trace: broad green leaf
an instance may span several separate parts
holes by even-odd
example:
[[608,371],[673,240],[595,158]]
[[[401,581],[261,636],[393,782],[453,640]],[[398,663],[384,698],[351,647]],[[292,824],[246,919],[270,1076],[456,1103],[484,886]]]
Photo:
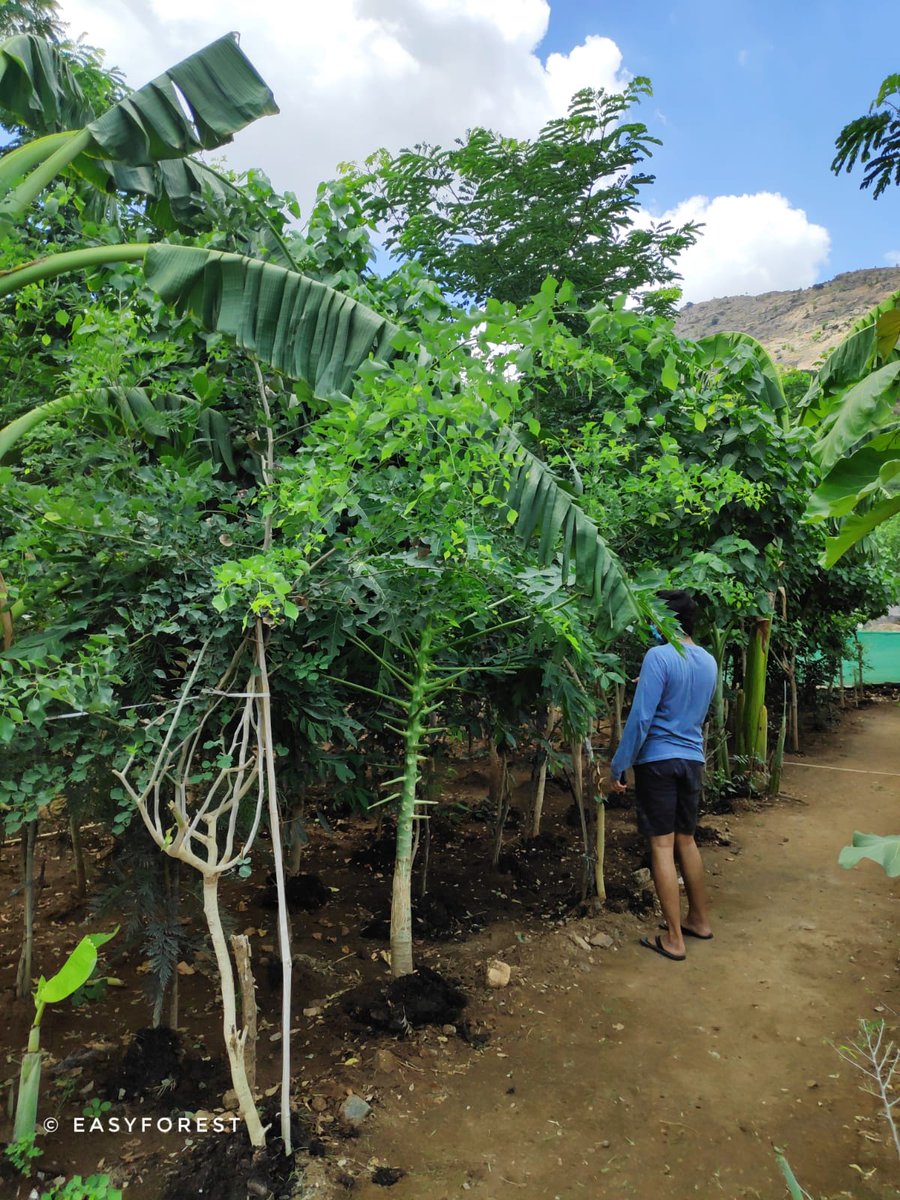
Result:
[[818,373],[818,383],[823,390],[833,391],[843,389],[860,380],[870,368],[876,348],[874,324],[870,324],[845,337],[827,357]]
[[172,245],[153,245],[145,258],[145,274],[149,285],[180,312],[191,312],[209,329],[224,333],[261,361],[291,378],[309,381],[318,395],[326,397],[349,389],[354,372],[372,355],[385,360],[392,355],[391,341],[398,328],[354,299],[286,268],[233,254]]
[[119,927],[111,932],[86,935],[71,953],[62,968],[48,980],[41,979],[35,994],[35,1004],[52,1004],[67,998],[86,982],[92,973],[96,964],[98,948],[113,938]]
[[45,421],[52,419],[86,403],[84,394],[72,394],[35,407],[0,429],[0,462],[6,456],[17,441]]
[[241,50],[235,34],[228,34],[180,62],[124,99],[86,126],[91,138],[91,149],[101,158],[137,166],[217,148],[230,142],[234,133],[260,117],[279,112],[272,93]]
[[863,498],[879,490],[892,490],[893,483],[900,472],[900,433],[889,433],[873,439],[855,453],[837,463],[811,495],[805,518],[814,521],[843,517],[850,513]]
[[821,558],[822,566],[831,567],[840,559],[846,551],[870,533],[878,526],[900,512],[900,495],[880,502],[862,513],[845,518],[840,527],[838,536],[826,538],[826,548]]
[[82,127],[91,117],[83,94],[63,53],[54,44],[32,35],[20,34],[0,44],[0,106],[24,124],[43,133],[53,133]]
[[880,358],[886,358],[895,347],[900,336],[900,306],[893,308],[879,316],[875,325],[877,337],[877,351]]
[[[90,113],[61,53],[33,36],[15,38],[0,47],[0,104],[42,132],[55,132],[63,123],[76,128],[69,141],[40,163],[9,192],[10,181],[0,170],[0,186],[5,192],[0,210],[8,219],[20,216],[49,182],[72,164],[103,191],[111,185],[166,201],[172,211],[180,203],[199,204],[210,172],[197,163],[193,172],[168,170],[159,163],[227,145],[234,133],[259,117],[278,112],[272,93],[237,45],[236,35],[229,34],[182,61],[98,116]],[[146,168],[129,176],[124,169]],[[93,168],[88,159],[103,160]]]
[[875,862],[882,867],[887,875],[892,878],[900,876],[900,835],[881,836],[854,832],[851,845],[842,848],[838,859],[839,865],[848,869],[856,865],[864,858]]
[[580,507],[577,499],[565,491],[549,467],[523,446],[508,427],[499,431],[496,443],[500,451],[509,455],[516,465],[509,488],[504,498],[511,511],[516,514],[516,531],[525,543],[540,529],[539,556],[543,564],[550,562],[562,543],[563,575],[567,579],[570,567],[574,567],[576,583],[594,603],[598,624],[604,634],[612,638],[641,616],[640,609],[618,560],[606,545],[597,526]]
[[820,466],[827,471],[843,456],[850,451],[864,438],[874,434],[887,423],[895,419],[895,406],[900,395],[900,359],[873,371],[843,395],[828,422],[827,431],[814,446],[813,453]]

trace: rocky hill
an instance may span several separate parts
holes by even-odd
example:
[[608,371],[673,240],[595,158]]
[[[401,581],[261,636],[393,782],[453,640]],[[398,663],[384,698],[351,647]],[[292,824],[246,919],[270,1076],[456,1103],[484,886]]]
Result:
[[830,281],[797,291],[771,292],[755,296],[741,295],[685,305],[678,315],[675,329],[683,336],[694,339],[718,331],[734,330],[749,333],[764,345],[777,363],[792,367],[811,368],[838,343],[852,324],[891,293],[900,289],[900,267],[867,269],[840,274]]

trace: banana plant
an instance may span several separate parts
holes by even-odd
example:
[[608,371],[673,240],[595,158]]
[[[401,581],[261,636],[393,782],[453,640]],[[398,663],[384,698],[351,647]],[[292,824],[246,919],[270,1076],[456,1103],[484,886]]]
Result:
[[900,510],[900,291],[895,292],[854,325],[848,335],[827,358],[802,402],[802,421],[814,427],[818,435],[813,451],[823,477],[810,499],[805,518],[813,523],[837,522],[837,531],[827,538],[821,564],[831,567],[853,546]]
[[96,965],[98,949],[116,935],[118,928],[109,933],[89,934],[83,938],[69,956],[60,970],[49,979],[40,978],[34,995],[35,1015],[31,1028],[26,1052],[22,1061],[13,1137],[15,1141],[34,1137],[40,1088],[41,1064],[40,1028],[43,1015],[48,1004],[58,1003],[74,994],[91,976]]

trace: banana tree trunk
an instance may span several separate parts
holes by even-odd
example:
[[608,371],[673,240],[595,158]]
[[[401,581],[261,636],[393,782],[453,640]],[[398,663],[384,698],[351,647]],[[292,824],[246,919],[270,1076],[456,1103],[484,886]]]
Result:
[[748,649],[744,685],[743,712],[743,738],[744,752],[749,760],[749,769],[751,773],[760,767],[765,768],[765,750],[761,740],[765,729],[760,718],[765,705],[765,686],[772,621],[770,617],[759,617],[754,620]]
[[713,700],[713,725],[714,765],[727,781],[732,778],[730,757],[728,747],[724,693],[724,661],[730,628],[713,630],[710,640],[712,652],[717,664],[716,685]]

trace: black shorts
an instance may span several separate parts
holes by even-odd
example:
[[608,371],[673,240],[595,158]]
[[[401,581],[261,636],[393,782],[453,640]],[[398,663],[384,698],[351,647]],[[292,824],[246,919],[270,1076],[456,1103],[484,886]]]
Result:
[[680,758],[672,758],[634,765],[636,811],[639,830],[646,837],[662,836],[674,833],[693,834],[696,829],[704,763]]

